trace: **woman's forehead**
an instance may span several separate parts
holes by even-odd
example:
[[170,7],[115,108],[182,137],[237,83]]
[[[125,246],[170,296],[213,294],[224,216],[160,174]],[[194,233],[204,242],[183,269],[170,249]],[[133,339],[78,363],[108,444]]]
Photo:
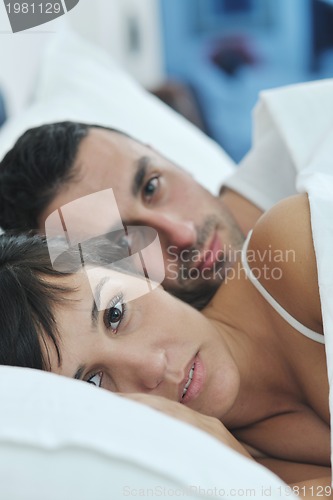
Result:
[[107,267],[93,267],[85,269],[91,293],[99,310],[103,310],[108,307],[110,299],[110,294],[116,294],[120,293],[124,295],[126,302],[136,299],[150,292],[152,289],[149,282],[145,277],[143,273],[135,275],[121,272],[111,265]]

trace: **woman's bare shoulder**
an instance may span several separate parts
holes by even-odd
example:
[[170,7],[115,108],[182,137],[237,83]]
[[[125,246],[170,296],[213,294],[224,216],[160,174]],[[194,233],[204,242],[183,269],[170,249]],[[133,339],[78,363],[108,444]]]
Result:
[[301,194],[284,199],[275,205],[260,217],[254,228],[251,243],[259,248],[265,248],[268,244],[274,245],[279,248],[304,246],[304,244],[312,243],[312,239],[310,219],[310,210],[308,198],[306,194]]
[[291,314],[314,330],[321,331],[322,323],[318,284],[317,268],[312,236],[309,203],[307,195],[303,194],[288,198],[280,202],[262,216],[255,225],[249,246],[253,263],[249,262],[250,267],[260,268],[260,282],[275,299]]

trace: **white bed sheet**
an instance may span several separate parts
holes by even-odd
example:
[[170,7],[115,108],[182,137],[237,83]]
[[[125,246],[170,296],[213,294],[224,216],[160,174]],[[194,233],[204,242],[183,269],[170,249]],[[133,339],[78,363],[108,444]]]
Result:
[[290,498],[288,487],[265,468],[231,450],[213,438],[195,428],[142,405],[84,383],[52,374],[23,368],[0,367],[0,498],[8,500],[118,500],[128,497],[209,499],[214,498],[267,498],[268,492],[273,500]]

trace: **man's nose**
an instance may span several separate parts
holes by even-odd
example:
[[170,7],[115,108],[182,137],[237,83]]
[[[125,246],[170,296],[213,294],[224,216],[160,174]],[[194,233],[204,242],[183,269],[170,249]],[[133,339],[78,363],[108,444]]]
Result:
[[157,350],[149,352],[144,352],[143,346],[141,348],[133,346],[132,348],[125,347],[121,352],[117,351],[117,369],[114,370],[114,381],[118,391],[126,393],[133,392],[139,392],[148,393],[153,391],[163,382],[166,373],[167,363],[165,352],[162,350]]
[[189,220],[182,220],[172,214],[168,214],[156,212],[151,212],[145,221],[145,224],[152,227],[157,230],[162,246],[166,248],[171,245],[173,245],[180,249],[188,248],[196,244],[197,236],[196,229],[193,222]]

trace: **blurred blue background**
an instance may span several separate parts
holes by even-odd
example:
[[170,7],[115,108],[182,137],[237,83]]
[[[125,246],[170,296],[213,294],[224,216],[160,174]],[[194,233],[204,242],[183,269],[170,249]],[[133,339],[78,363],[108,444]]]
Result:
[[164,52],[165,70],[169,84],[160,93],[160,97],[191,119],[220,144],[237,163],[249,149],[251,141],[251,112],[257,100],[260,90],[309,80],[333,77],[333,0],[160,0],[160,12]]
[[49,23],[47,30],[33,33],[29,30],[17,36],[8,31],[4,4],[0,4],[1,43],[0,48],[0,123],[20,113],[33,98],[43,50],[67,21],[74,31],[106,50],[115,61],[138,82],[188,118],[219,143],[237,163],[251,146],[252,111],[261,90],[307,81],[333,77],[333,0],[93,0],[80,0],[79,5],[67,15]]

